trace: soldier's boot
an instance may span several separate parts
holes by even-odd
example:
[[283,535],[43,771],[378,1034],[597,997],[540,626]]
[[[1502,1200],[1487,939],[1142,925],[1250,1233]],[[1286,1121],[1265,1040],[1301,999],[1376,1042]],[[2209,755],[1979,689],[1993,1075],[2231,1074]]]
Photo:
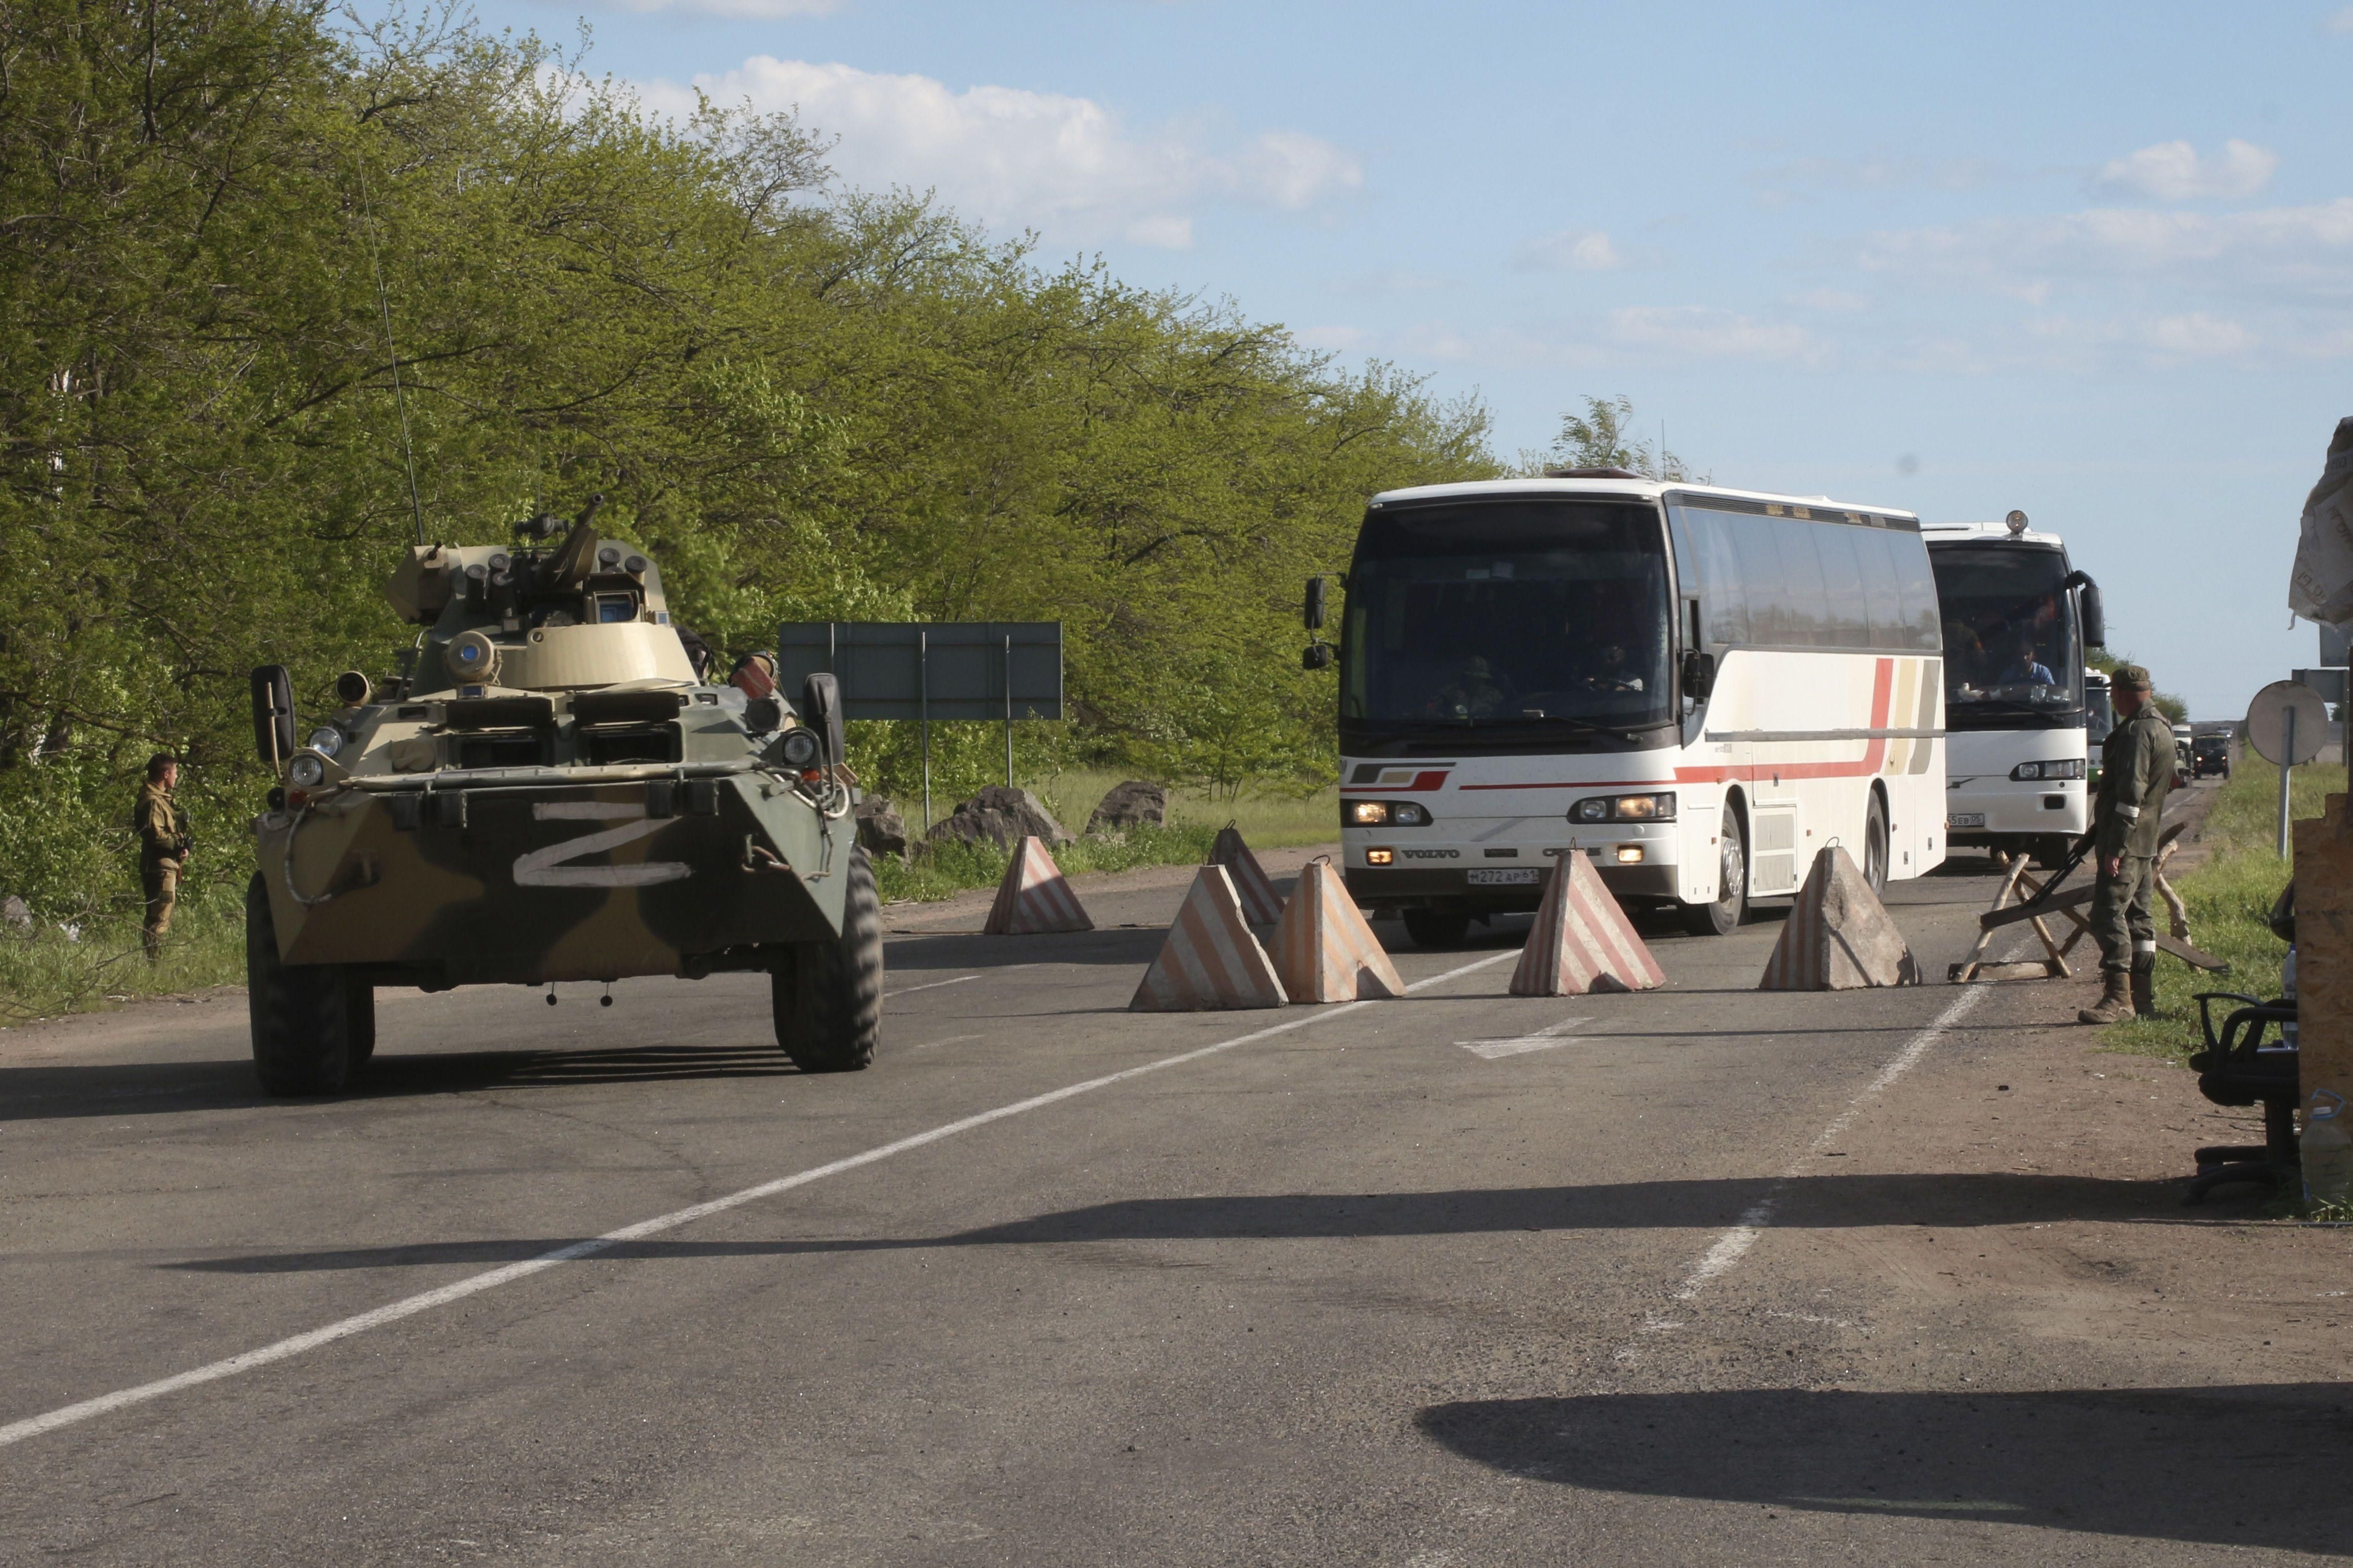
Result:
[[2154,996],[2154,958],[2144,961],[2137,958],[2128,974],[2130,998],[2136,1016],[2152,1018],[2156,1014]]
[[2131,976],[2124,970],[2104,969],[2105,990],[2101,1000],[2094,1006],[2079,1010],[2078,1022],[2090,1025],[2105,1025],[2130,1020],[2137,1016],[2131,987]]

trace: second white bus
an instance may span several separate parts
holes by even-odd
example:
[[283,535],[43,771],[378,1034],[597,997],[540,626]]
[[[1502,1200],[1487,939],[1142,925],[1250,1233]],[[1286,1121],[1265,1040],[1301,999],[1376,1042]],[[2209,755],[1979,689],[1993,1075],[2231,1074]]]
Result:
[[1622,904],[1674,906],[1694,933],[1728,933],[1754,899],[1794,894],[1823,846],[1844,846],[1876,885],[1928,871],[1944,855],[1943,689],[1936,591],[1915,516],[1888,508],[1587,472],[1385,492],[1370,501],[1345,583],[1338,718],[1345,879],[1360,905],[1401,914],[1419,945],[1460,942],[1472,921],[1535,906],[1559,856],[1588,851]]

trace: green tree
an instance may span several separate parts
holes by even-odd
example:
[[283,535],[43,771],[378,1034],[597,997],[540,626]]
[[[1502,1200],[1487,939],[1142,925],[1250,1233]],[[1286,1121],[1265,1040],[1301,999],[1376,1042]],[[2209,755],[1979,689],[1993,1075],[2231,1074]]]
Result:
[[1662,439],[1656,447],[1632,435],[1634,410],[1630,399],[1621,395],[1614,400],[1587,396],[1584,414],[1564,413],[1559,434],[1551,449],[1523,464],[1532,473],[1549,468],[1620,468],[1654,479],[1704,483],[1712,482],[1707,475],[1693,473],[1681,457],[1666,448]]

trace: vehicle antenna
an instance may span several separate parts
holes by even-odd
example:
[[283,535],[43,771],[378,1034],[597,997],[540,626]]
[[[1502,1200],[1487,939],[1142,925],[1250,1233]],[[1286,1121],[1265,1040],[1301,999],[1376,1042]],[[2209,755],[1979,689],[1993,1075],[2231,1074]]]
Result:
[[402,453],[417,546],[424,546],[427,541],[417,479],[409,426],[406,412],[405,394],[400,377],[398,355],[395,346],[387,296],[381,267],[373,210],[366,185],[364,161],[355,160],[373,276],[378,300],[400,425]]

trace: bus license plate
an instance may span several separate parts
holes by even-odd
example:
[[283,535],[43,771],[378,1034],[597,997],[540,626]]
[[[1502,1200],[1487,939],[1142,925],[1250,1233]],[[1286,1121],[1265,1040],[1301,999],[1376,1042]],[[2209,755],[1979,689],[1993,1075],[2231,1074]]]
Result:
[[1947,815],[1947,829],[1984,828],[1986,822],[1985,813],[1965,813]]
[[1468,884],[1473,886],[1522,885],[1536,885],[1541,879],[1541,869],[1536,868],[1472,869],[1467,872]]

